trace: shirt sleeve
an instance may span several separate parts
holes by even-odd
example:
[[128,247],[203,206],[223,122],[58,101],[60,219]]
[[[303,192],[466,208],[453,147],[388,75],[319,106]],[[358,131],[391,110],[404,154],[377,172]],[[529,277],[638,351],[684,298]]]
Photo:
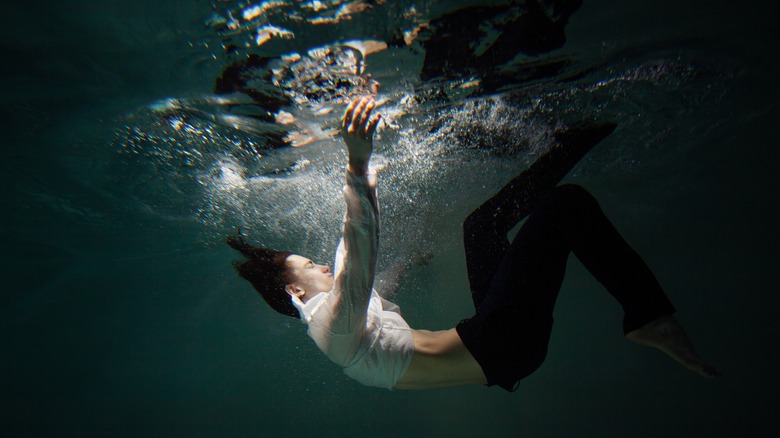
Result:
[[367,310],[372,291],[377,261],[379,234],[379,211],[376,193],[377,178],[372,172],[365,176],[358,176],[347,170],[346,183],[343,190],[346,203],[346,212],[344,220],[343,236],[338,248],[335,261],[336,281],[333,293],[337,295],[336,314],[331,326],[331,331],[335,334],[350,334],[364,329],[366,324]]

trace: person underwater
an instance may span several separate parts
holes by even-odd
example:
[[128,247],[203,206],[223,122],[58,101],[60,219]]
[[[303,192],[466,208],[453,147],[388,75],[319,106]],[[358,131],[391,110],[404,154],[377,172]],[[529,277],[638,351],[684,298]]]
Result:
[[[297,254],[253,246],[241,236],[229,237],[227,243],[247,258],[235,265],[240,276],[250,282],[274,311],[303,321],[318,348],[350,377],[365,385],[391,389],[421,389],[483,384],[514,391],[521,380],[535,371],[545,359],[553,323],[552,311],[564,277],[567,258],[571,252],[624,308],[623,331],[627,340],[658,349],[702,377],[718,377],[718,370],[701,359],[674,315],[675,309],[649,268],[607,219],[594,197],[579,185],[557,184],[590,149],[613,131],[616,125],[610,124],[574,129],[556,134],[556,145],[474,211],[464,220],[463,231],[469,282],[476,313],[448,330],[433,331],[412,329],[403,318],[397,305],[382,298],[374,288],[380,229],[376,173],[370,168],[374,134],[381,117],[372,98],[363,96],[352,101],[346,108],[340,128],[348,153],[344,191],[346,207],[342,238],[336,250],[334,269]],[[525,217],[525,222],[510,243],[507,232]]]

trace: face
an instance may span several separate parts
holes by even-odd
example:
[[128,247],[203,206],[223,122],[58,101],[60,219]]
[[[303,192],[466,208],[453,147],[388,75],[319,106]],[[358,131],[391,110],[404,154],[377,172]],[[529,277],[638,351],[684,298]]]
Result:
[[287,286],[288,292],[297,296],[305,301],[321,292],[327,292],[333,289],[334,283],[334,277],[328,266],[318,265],[309,259],[298,255],[289,255],[286,260],[287,272],[290,277],[290,282]]

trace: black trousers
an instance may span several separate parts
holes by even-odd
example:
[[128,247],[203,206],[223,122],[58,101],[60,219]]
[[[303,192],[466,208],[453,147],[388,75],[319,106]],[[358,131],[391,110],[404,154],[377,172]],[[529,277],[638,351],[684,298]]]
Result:
[[[624,311],[623,330],[628,332],[675,311],[655,277],[641,258],[624,240],[603,213],[596,200],[584,189],[575,185],[555,186],[595,143],[591,141],[567,141],[564,137],[559,147],[553,149],[505,186],[500,192],[469,215],[463,226],[468,273],[476,315],[459,323],[456,328],[463,342],[481,366],[487,377],[489,386],[498,385],[509,391],[515,390],[519,380],[535,371],[545,359],[553,321],[552,313],[564,275],[568,256],[572,251],[588,270],[622,306]],[[527,215],[527,219],[511,244],[506,233]]]

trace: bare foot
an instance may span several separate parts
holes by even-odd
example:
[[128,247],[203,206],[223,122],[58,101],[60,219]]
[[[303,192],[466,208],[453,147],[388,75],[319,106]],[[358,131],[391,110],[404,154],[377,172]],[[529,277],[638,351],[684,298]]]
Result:
[[719,370],[701,360],[683,329],[673,316],[664,316],[626,334],[627,339],[638,344],[656,348],[673,358],[687,368],[707,378],[714,378],[720,376]]

